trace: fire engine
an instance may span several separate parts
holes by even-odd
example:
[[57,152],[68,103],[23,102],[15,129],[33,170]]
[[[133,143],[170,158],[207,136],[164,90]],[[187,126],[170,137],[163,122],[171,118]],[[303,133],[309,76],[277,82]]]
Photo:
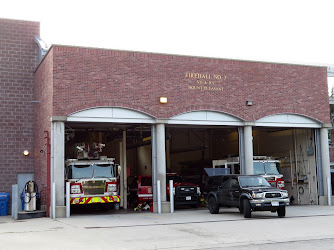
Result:
[[[284,189],[285,184],[283,179],[283,175],[280,172],[280,161],[267,156],[253,156],[253,169],[254,175],[260,175],[264,177],[272,186],[277,188]],[[240,174],[240,161],[239,157],[234,157],[218,160],[212,160],[213,168],[228,168],[230,174]]]
[[153,197],[152,180],[152,176],[148,175],[141,175],[139,176],[134,178],[130,184],[129,187],[128,193],[129,197],[128,200],[130,201],[131,205],[135,207],[136,206],[141,203],[147,203],[149,204],[153,202]]
[[105,145],[96,143],[89,145],[86,143],[76,144],[77,155],[77,159],[69,159],[65,161],[65,182],[70,182],[70,204],[73,205],[99,203],[104,203],[113,204],[117,207],[119,207],[120,198],[119,191],[119,180],[120,166],[114,163],[115,158],[108,158],[105,156],[99,156],[100,153]]
[[[174,205],[190,205],[194,207],[198,207],[200,203],[200,199],[201,195],[200,188],[198,185],[185,181],[184,178],[176,173],[166,173],[166,191],[167,199],[168,201],[170,196],[169,189],[169,180],[173,180]],[[142,175],[135,178],[130,185],[129,195],[129,199],[136,205],[144,202],[150,204],[153,200],[152,180],[152,176]]]

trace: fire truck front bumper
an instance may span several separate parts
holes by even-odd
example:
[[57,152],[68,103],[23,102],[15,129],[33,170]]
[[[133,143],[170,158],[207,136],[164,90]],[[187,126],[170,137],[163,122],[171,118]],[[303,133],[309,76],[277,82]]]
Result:
[[120,196],[116,195],[117,196],[108,196],[90,197],[79,197],[71,198],[70,200],[70,204],[73,205],[85,204],[100,203],[116,203],[120,202]]

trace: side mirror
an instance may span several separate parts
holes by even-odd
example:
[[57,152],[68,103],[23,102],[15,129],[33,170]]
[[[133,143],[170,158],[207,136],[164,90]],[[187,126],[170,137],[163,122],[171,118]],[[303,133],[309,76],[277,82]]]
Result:
[[116,164],[117,170],[119,175],[121,175],[121,174],[122,170],[121,172],[122,168],[119,164]]

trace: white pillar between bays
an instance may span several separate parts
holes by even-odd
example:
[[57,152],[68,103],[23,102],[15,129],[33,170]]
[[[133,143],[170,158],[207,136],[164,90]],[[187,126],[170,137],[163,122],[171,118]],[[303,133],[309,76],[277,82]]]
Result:
[[123,154],[123,145],[122,141],[120,142],[119,143],[119,149],[120,155],[119,153],[120,161],[119,163],[121,167],[120,180],[120,207],[123,208],[124,202],[124,176],[123,171],[124,173]]
[[54,129],[53,138],[53,149],[54,155],[53,153],[54,159],[54,181],[56,185],[56,206],[61,205],[59,206],[64,206],[65,204],[64,199],[65,189],[64,182],[65,178],[64,173],[64,150],[65,140],[64,142],[65,129],[64,122],[54,122],[53,129]]
[[152,175],[153,193],[153,202],[157,202],[157,157],[156,138],[156,125],[152,125],[151,128],[151,135],[152,153]]
[[329,148],[328,139],[328,129],[326,128],[321,128],[320,131],[321,154],[322,168],[323,182],[324,196],[325,196],[331,195],[331,191],[330,189],[328,193],[328,187],[327,180],[331,181],[330,168]]
[[123,198],[123,205],[124,209],[127,209],[127,163],[126,146],[126,132],[124,129],[123,134],[123,166],[123,172],[124,176],[123,177],[124,181]]
[[65,178],[64,174],[65,164],[65,126],[64,122],[56,121],[52,123],[51,129],[53,130],[51,133],[51,152],[52,150],[51,159],[53,169],[52,174],[52,180],[55,184],[55,199],[56,217],[65,217],[65,181],[64,183]]
[[252,175],[254,174],[253,167],[253,143],[252,130],[252,126],[245,126],[244,129],[244,140],[245,146],[244,150],[245,154],[245,174],[248,175]]
[[158,124],[157,123],[156,128],[157,154],[157,180],[160,180],[161,188],[161,202],[166,202],[166,163],[165,142],[165,125],[163,124]]

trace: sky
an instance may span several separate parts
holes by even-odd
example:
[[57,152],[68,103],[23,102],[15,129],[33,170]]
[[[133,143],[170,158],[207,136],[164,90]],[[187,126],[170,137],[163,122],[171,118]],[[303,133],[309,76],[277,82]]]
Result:
[[[278,1],[262,0],[173,0],[164,1],[156,0],[97,0],[93,1],[83,0],[2,0],[0,10],[0,18],[39,21],[41,26],[41,38],[49,44],[59,44],[162,53],[221,58],[312,65],[334,66],[334,40],[333,35],[334,25],[334,0],[282,0]],[[329,82],[329,88],[334,84],[334,77],[330,77]]]

